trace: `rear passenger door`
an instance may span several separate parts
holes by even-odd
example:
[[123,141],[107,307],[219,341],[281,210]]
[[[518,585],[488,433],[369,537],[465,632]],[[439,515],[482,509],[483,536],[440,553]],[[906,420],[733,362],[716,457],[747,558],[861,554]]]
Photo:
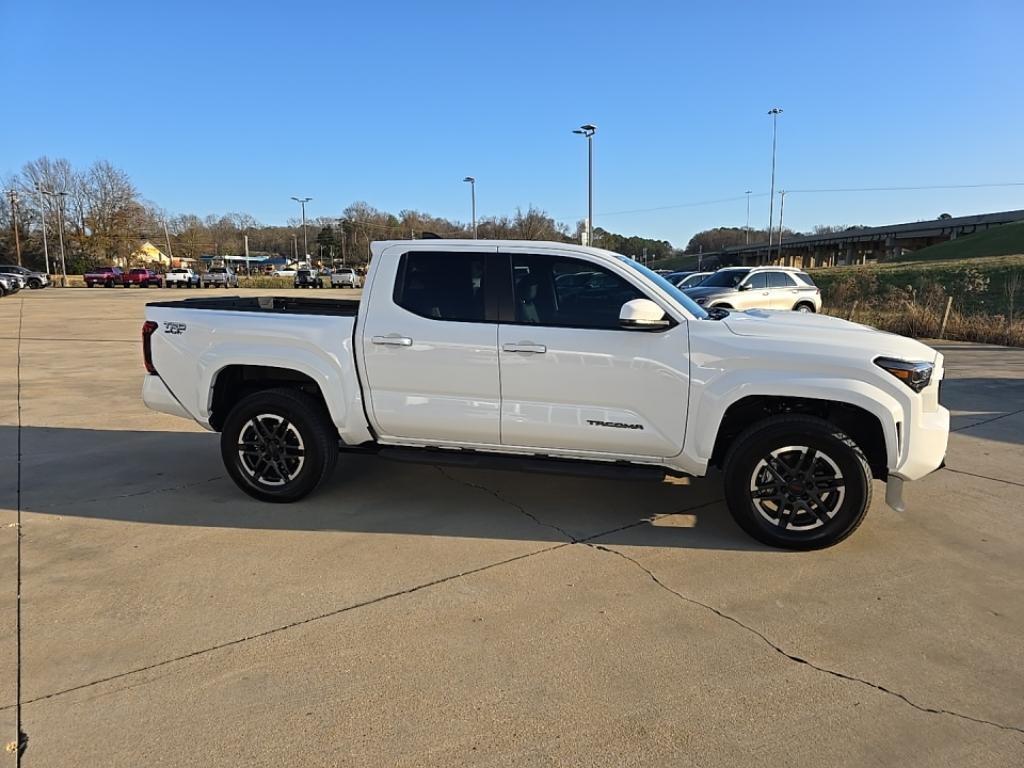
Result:
[[771,271],[766,273],[767,277],[770,303],[770,309],[787,310],[792,309],[798,298],[797,285],[789,273],[778,271]]
[[497,304],[489,299],[496,248],[436,249],[425,246],[393,254],[386,251],[378,257],[380,265],[363,300],[370,303],[359,335],[369,411],[374,428],[385,441],[434,444],[449,442],[494,445],[500,444],[500,395],[497,350]]

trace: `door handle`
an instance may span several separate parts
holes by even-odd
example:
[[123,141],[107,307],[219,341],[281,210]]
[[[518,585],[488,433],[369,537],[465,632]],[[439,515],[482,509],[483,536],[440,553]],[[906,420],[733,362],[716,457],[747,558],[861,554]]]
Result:
[[547,349],[545,345],[529,343],[507,343],[502,345],[502,350],[506,352],[515,352],[532,353],[536,354],[545,353]]
[[387,336],[373,336],[371,340],[373,344],[382,345],[409,347],[413,342],[412,338],[395,335],[389,335]]

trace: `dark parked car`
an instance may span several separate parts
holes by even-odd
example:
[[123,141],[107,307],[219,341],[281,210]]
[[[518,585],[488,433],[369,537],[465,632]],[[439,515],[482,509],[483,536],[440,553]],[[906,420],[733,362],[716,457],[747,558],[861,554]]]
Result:
[[158,287],[162,287],[163,283],[163,277],[158,273],[145,268],[132,269],[125,275],[123,283],[126,288],[135,285],[143,288],[147,288],[153,286]]
[[15,265],[0,264],[0,273],[8,273],[20,275],[24,278],[29,288],[34,289],[38,289],[46,287],[50,285],[50,278],[46,273],[33,271],[21,266]]
[[122,269],[116,266],[105,266],[96,268],[86,273],[83,277],[86,286],[90,288],[99,285],[109,288],[125,284],[125,274]]
[[315,269],[299,269],[296,273],[294,280],[294,288],[310,287],[323,288],[323,281]]

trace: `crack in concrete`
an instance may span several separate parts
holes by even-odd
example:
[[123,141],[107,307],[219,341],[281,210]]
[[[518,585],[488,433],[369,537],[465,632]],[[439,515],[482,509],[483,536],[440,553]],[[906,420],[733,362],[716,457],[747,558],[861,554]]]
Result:
[[1021,487],[1024,487],[1024,483],[987,476],[962,470],[960,470],[947,466],[942,468],[946,471],[969,476],[981,479],[1013,485]]
[[178,485],[161,488],[155,488],[129,493],[78,500],[71,502],[43,505],[39,508],[49,510],[71,505],[78,506],[85,504],[131,498],[136,498],[149,495],[172,492],[196,487],[214,482],[223,479],[224,475],[219,475],[207,479],[179,484]]
[[1015,411],[1003,414],[981,421],[955,428],[950,430],[950,432],[960,432],[997,421],[1009,417],[1024,413],[1024,409],[1020,409]]
[[968,715],[948,709],[930,707],[916,703],[904,694],[868,680],[822,666],[786,651],[760,631],[715,607],[683,594],[665,584],[649,569],[637,560],[622,552],[603,545],[590,543],[586,545],[597,550],[613,554],[629,562],[642,571],[659,587],[678,599],[704,609],[736,625],[745,631],[755,636],[775,652],[788,660],[836,678],[868,687],[900,700],[914,709],[924,713],[950,716],[978,724],[986,725],[1010,732],[1024,734],[1024,728],[1000,723]]
[[538,525],[554,530],[566,538],[570,544],[578,543],[578,538],[561,527],[541,520],[522,506],[504,497],[500,493],[482,485],[456,478],[439,465],[433,465],[445,478],[457,484],[482,491],[490,495],[499,501],[515,509]]
[[[314,616],[301,619],[246,636],[220,643],[175,657],[139,667],[85,683],[22,701],[21,705],[33,704],[145,672],[273,635],[302,626],[314,623],[365,607],[377,604],[495,568],[568,546],[568,542],[557,544],[471,569],[442,577],[355,603]],[[16,704],[0,705],[0,711],[14,709]]]

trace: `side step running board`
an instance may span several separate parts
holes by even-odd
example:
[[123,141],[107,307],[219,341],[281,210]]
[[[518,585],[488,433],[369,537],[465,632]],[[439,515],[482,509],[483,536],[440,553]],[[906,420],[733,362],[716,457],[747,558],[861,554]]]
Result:
[[378,452],[381,457],[396,461],[512,471],[562,475],[640,480],[661,482],[667,473],[663,468],[634,465],[626,462],[596,462],[559,458],[542,458],[489,453],[470,450],[458,450],[427,448],[382,447]]

